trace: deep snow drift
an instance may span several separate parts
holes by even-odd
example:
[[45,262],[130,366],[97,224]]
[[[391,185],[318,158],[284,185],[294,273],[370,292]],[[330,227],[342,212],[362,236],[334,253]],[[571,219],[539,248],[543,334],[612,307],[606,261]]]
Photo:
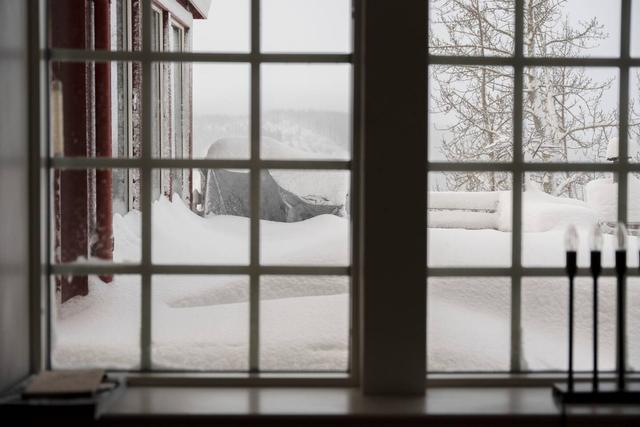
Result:
[[[152,285],[153,344],[152,355],[155,369],[224,370],[246,370],[248,357],[248,278],[243,276],[157,276]],[[348,368],[350,286],[346,277],[264,277],[261,284],[261,367],[266,370],[344,370]],[[508,278],[431,278],[429,282],[428,361],[430,370],[505,370],[509,369],[510,283]],[[135,368],[139,365],[140,283],[138,276],[117,276],[111,284],[103,284],[96,276],[90,279],[90,296],[73,298],[54,312],[53,363],[56,368],[96,366]],[[172,203],[163,198],[153,204],[153,258],[155,263],[247,265],[249,245],[249,219],[219,216],[202,218],[191,212],[177,197]],[[541,277],[522,279],[523,367],[533,370],[562,369],[566,364],[566,279]],[[261,258],[264,264],[349,266],[349,219],[326,215],[295,223],[261,222],[262,237]],[[523,263],[528,266],[562,266],[564,229],[566,223],[577,223],[582,239],[580,264],[587,266],[587,232],[599,215],[587,203],[530,192],[524,198],[525,212],[536,212],[523,223]],[[510,266],[511,236],[510,230],[509,193],[499,196],[497,229],[429,229],[429,266]],[[139,212],[131,212],[124,217],[114,217],[115,259],[119,262],[139,260],[140,242]],[[613,369],[615,283],[607,279],[601,281],[601,368]],[[577,368],[590,367],[590,282],[580,280],[577,286]],[[629,280],[629,334],[640,337],[640,279]],[[632,367],[640,367],[640,339],[630,340],[629,356]],[[613,236],[605,236],[606,264],[612,265]],[[629,263],[637,266],[637,238],[631,237]],[[476,201],[482,208],[486,202],[479,195]],[[394,283],[389,283],[389,292],[394,292]]]

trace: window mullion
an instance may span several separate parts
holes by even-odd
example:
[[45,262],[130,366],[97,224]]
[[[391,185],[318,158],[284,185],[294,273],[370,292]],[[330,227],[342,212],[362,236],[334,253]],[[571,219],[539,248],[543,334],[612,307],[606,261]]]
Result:
[[249,372],[259,372],[260,346],[260,277],[259,273],[260,253],[260,162],[260,75],[260,62],[258,58],[260,50],[260,0],[251,0],[251,83],[250,130],[251,134],[250,143],[251,156],[250,161],[250,209],[251,213],[250,224],[250,271],[249,332]]
[[[151,300],[152,296],[151,283],[151,272],[150,268],[152,264],[151,246],[152,212],[152,185],[151,152],[152,140],[151,129],[153,125],[151,111],[152,97],[151,76],[153,64],[148,57],[143,56],[142,67],[143,72],[142,81],[143,86],[142,103],[143,129],[142,147],[141,193],[141,215],[142,219],[141,240],[142,287],[141,302],[141,371],[150,371],[152,366],[151,347],[151,316]],[[143,47],[143,55],[147,55],[151,52],[152,24],[152,6],[150,1],[143,2],[142,17]]]
[[[364,163],[363,198],[363,285],[361,294],[362,308],[362,353],[361,382],[364,392],[370,394],[423,394],[425,389],[426,355],[426,295],[425,270],[426,259],[427,133],[427,56],[415,52],[426,52],[428,2],[421,0],[406,0],[391,8],[387,1],[368,1],[363,3],[362,58],[363,105],[362,138]],[[392,207],[392,199],[408,202],[409,209],[403,210],[401,218]]]
[[521,286],[522,276],[521,271],[522,225],[522,189],[524,172],[523,167],[523,74],[524,68],[522,62],[524,55],[523,51],[524,37],[524,0],[515,0],[515,30],[514,45],[515,58],[514,75],[513,142],[513,164],[512,177],[513,181],[512,192],[512,255],[511,296],[510,371],[515,372],[521,371],[522,332],[521,323],[521,307],[522,293]]

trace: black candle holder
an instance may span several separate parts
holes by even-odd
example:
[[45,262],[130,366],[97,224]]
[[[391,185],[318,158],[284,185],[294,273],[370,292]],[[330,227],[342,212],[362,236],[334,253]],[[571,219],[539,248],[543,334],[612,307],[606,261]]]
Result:
[[626,261],[626,229],[623,224],[619,224],[617,231],[618,247],[615,254],[617,287],[616,306],[617,310],[616,323],[616,368],[614,381],[605,381],[599,375],[598,358],[598,279],[601,273],[601,237],[598,244],[597,232],[591,252],[591,273],[593,280],[593,364],[591,381],[581,382],[576,382],[573,364],[574,346],[573,340],[574,332],[573,320],[574,316],[574,281],[577,271],[577,241],[571,241],[578,238],[574,227],[570,227],[567,232],[567,262],[566,269],[569,280],[568,347],[569,358],[566,384],[557,384],[553,386],[553,393],[554,397],[564,403],[640,403],[640,384],[630,382],[627,377],[626,368],[626,279],[627,272]]

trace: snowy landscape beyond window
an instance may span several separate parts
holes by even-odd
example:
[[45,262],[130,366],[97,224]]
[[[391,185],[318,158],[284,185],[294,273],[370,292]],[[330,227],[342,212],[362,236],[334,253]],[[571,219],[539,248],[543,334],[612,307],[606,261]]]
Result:
[[[356,155],[359,119],[354,101],[353,27],[352,0],[298,0],[262,0],[258,26],[249,0],[212,0],[209,10],[200,10],[207,1],[154,2],[149,30],[151,50],[173,54],[166,61],[56,62],[50,63],[50,154],[63,165],[52,168],[50,188],[51,264],[123,268],[115,274],[55,274],[52,278],[52,363],[55,368],[101,367],[131,370],[348,372],[352,363],[354,297],[350,274],[357,268],[352,231],[361,219],[353,208],[359,197]],[[619,206],[626,206],[630,266],[637,267],[640,229],[640,175],[615,166],[640,163],[640,69],[618,65],[621,44],[620,1],[578,0],[524,0],[522,49],[516,47],[516,0],[429,0],[428,141],[388,141],[388,150],[401,150],[408,144],[428,144],[427,244],[428,371],[544,371],[565,369],[566,280],[546,273],[564,265],[564,228],[575,224],[581,237],[579,265],[588,266],[588,235],[595,226],[604,230],[604,265],[611,268]],[[77,8],[50,8],[50,48],[135,52],[144,49],[140,0],[112,0],[106,15]],[[610,278],[602,278],[602,369],[614,368],[614,296]],[[589,283],[577,280],[577,347],[590,347]],[[387,193],[389,228],[399,223],[412,202]],[[640,280],[629,279],[629,324],[640,323]],[[629,70],[628,118],[620,113],[621,73]],[[188,62],[179,55],[194,52],[225,55],[224,60]],[[628,350],[631,369],[640,369],[640,338]],[[620,158],[621,127],[628,130],[628,159]],[[77,167],[62,160],[119,160]],[[634,1],[634,35],[640,26],[639,1]],[[609,67],[587,62],[592,58],[609,58]],[[619,180],[627,182],[626,200],[619,197]],[[83,37],[65,30],[72,21]],[[259,46],[252,45],[252,30],[260,34]],[[578,369],[590,367],[587,359],[575,361]],[[636,35],[631,55],[640,54]],[[563,65],[568,59],[581,59],[579,64]],[[389,293],[402,289],[390,282]]]

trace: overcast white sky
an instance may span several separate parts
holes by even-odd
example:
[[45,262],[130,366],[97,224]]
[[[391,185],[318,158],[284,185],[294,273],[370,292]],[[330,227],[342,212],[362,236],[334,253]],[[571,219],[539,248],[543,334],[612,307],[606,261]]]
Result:
[[[319,52],[346,53],[351,51],[351,0],[262,0],[261,44],[263,52]],[[262,109],[311,109],[315,110],[348,111],[350,96],[349,65],[263,65],[262,92]],[[194,67],[194,114],[248,114],[249,108],[250,81],[249,66],[242,64],[196,65]],[[193,30],[194,50],[213,52],[248,52],[250,48],[250,0],[213,0],[208,20],[195,20]]]
[[[351,52],[351,0],[262,0],[262,50],[266,52]],[[263,69],[263,109],[293,108],[348,111],[350,88],[348,66],[335,66],[312,65],[304,66],[266,65]],[[250,77],[248,65],[230,64],[206,65],[194,65],[194,114],[248,114]],[[248,52],[250,48],[250,0],[213,0],[208,19],[193,22],[194,51],[225,52]],[[616,56],[619,50],[620,0],[568,0],[567,7],[569,19],[575,23],[596,16],[609,33],[609,38],[590,52],[590,56]],[[633,35],[640,38],[640,0],[634,0],[634,18]],[[634,52],[640,55],[640,40],[632,43]],[[610,72],[610,70],[594,70],[594,77]]]

